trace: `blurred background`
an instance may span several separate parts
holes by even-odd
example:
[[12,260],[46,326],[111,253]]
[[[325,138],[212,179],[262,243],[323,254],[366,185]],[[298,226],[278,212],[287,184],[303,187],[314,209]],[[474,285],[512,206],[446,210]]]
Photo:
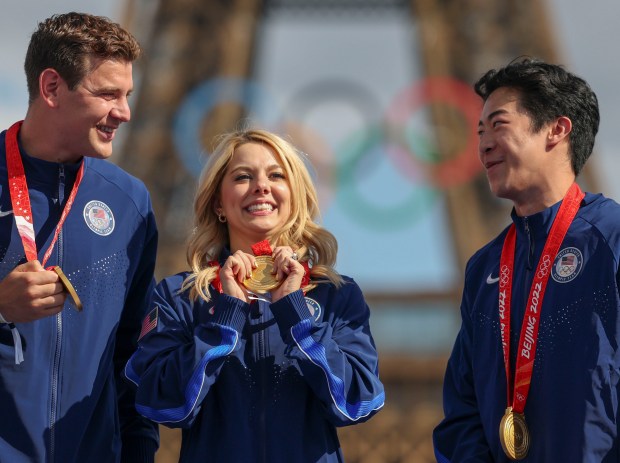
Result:
[[[508,224],[510,203],[492,198],[476,155],[479,102],[470,85],[489,68],[502,66],[523,53],[561,64],[589,81],[599,98],[603,118],[594,155],[580,179],[583,187],[620,199],[617,125],[620,121],[619,62],[611,53],[619,35],[620,3],[614,0],[502,0],[54,0],[5,3],[0,20],[0,128],[24,117],[28,102],[23,65],[28,39],[39,21],[57,12],[80,11],[107,16],[128,28],[142,43],[146,55],[135,66],[132,122],[121,129],[112,160],[143,180],[151,192],[160,231],[160,245],[157,268],[158,279],[186,268],[184,246],[191,227],[191,209],[197,177],[213,146],[213,136],[240,126],[259,126],[282,134],[305,152],[320,194],[323,224],[337,236],[340,247],[337,270],[358,280],[372,309],[371,325],[380,356],[380,375],[386,386],[387,404],[370,422],[339,430],[348,463],[433,462],[431,430],[442,417],[441,386],[445,364],[459,326],[459,306],[464,267],[468,257]],[[177,461],[180,434],[163,428],[158,463]]]

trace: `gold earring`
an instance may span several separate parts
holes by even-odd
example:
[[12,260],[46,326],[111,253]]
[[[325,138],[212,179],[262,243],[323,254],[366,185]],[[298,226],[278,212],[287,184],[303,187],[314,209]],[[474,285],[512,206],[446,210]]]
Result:
[[217,214],[219,222],[224,223],[228,222],[227,221],[227,218],[221,212],[217,212]]

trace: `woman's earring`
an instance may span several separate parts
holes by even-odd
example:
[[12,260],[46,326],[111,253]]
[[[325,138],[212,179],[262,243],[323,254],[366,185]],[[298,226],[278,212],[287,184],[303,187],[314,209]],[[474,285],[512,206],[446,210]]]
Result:
[[228,222],[227,221],[226,215],[225,217],[222,213],[223,212],[217,212],[217,214],[219,222],[224,223]]

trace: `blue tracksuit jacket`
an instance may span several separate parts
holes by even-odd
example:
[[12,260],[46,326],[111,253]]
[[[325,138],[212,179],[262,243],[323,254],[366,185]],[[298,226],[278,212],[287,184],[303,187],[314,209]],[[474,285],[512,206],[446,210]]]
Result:
[[[77,312],[67,299],[64,310],[58,315],[27,323],[16,323],[24,348],[24,362],[16,366],[12,334],[7,324],[0,324],[0,401],[2,412],[0,423],[0,463],[106,463],[120,461],[122,440],[123,461],[134,462],[152,461],[158,438],[155,424],[146,420],[135,411],[133,393],[119,374],[134,350],[143,317],[150,305],[157,240],[157,233],[149,196],[143,184],[107,161],[84,158],[85,168],[83,181],[46,267],[59,264],[74,286],[83,304],[83,312]],[[72,186],[79,166],[51,163],[22,155],[31,200],[39,260],[47,249]],[[16,228],[7,183],[4,131],[0,137],[0,280],[25,259],[23,245]]]
[[213,300],[190,303],[187,293],[178,293],[186,273],[166,278],[156,287],[152,319],[157,315],[156,326],[139,341],[139,348],[127,365],[126,376],[138,385],[137,408],[143,415],[172,427],[184,427],[180,462],[242,463],[343,462],[335,427],[365,421],[384,405],[384,388],[378,377],[377,354],[369,327],[369,309],[358,286],[350,278],[339,290],[330,284],[321,284],[304,297],[301,289],[272,304],[263,299],[248,305],[240,300],[212,290]]
[[[620,239],[620,205],[600,195],[587,194],[555,258],[543,303],[532,381],[524,413],[531,439],[530,450],[523,462],[620,463],[620,311],[619,285]],[[507,406],[507,390],[499,328],[498,291],[499,261],[507,228],[500,236],[476,253],[468,262],[461,308],[462,324],[448,365],[444,383],[444,404],[445,418],[433,432],[435,451],[438,462],[508,462],[499,441],[499,424]],[[560,204],[528,217],[513,217],[517,232],[513,285],[511,329],[511,351],[513,372],[518,340],[534,271],[552,223]]]

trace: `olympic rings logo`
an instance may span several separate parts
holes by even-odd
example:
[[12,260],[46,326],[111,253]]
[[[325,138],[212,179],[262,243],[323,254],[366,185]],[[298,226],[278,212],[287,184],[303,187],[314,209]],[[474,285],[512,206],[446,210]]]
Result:
[[507,265],[503,265],[501,269],[500,274],[500,288],[504,288],[508,283],[510,278],[510,270]]
[[550,258],[548,254],[545,254],[542,259],[539,265],[539,268],[537,274],[537,278],[540,279],[544,278],[548,273],[550,268],[551,264]]
[[[372,228],[388,228],[392,230],[410,225],[416,216],[415,212],[426,209],[438,195],[439,190],[468,182],[483,170],[477,155],[477,128],[481,102],[470,86],[453,78],[431,77],[414,83],[396,95],[386,110],[382,109],[371,91],[359,84],[336,80],[319,81],[302,88],[287,101],[284,109],[280,109],[275,98],[256,82],[232,78],[219,78],[205,81],[189,93],[177,110],[172,127],[174,144],[184,166],[197,179],[208,153],[201,140],[201,124],[217,106],[224,103],[235,103],[241,105],[251,123],[291,139],[300,150],[313,156],[308,166],[315,174],[315,181],[322,206],[334,199],[350,217]],[[304,121],[317,106],[334,101],[343,102],[362,115],[365,127],[348,135],[341,146],[330,146],[325,135],[314,130]],[[456,114],[461,126],[456,137],[452,137],[450,153],[440,157],[429,137],[422,136],[411,121],[430,108],[449,109]],[[367,191],[364,174],[372,173],[378,163],[387,159],[405,181],[408,192],[396,199],[386,194],[387,200],[379,200]],[[387,185],[383,185],[372,193],[380,196]],[[442,132],[437,126],[433,132]]]

